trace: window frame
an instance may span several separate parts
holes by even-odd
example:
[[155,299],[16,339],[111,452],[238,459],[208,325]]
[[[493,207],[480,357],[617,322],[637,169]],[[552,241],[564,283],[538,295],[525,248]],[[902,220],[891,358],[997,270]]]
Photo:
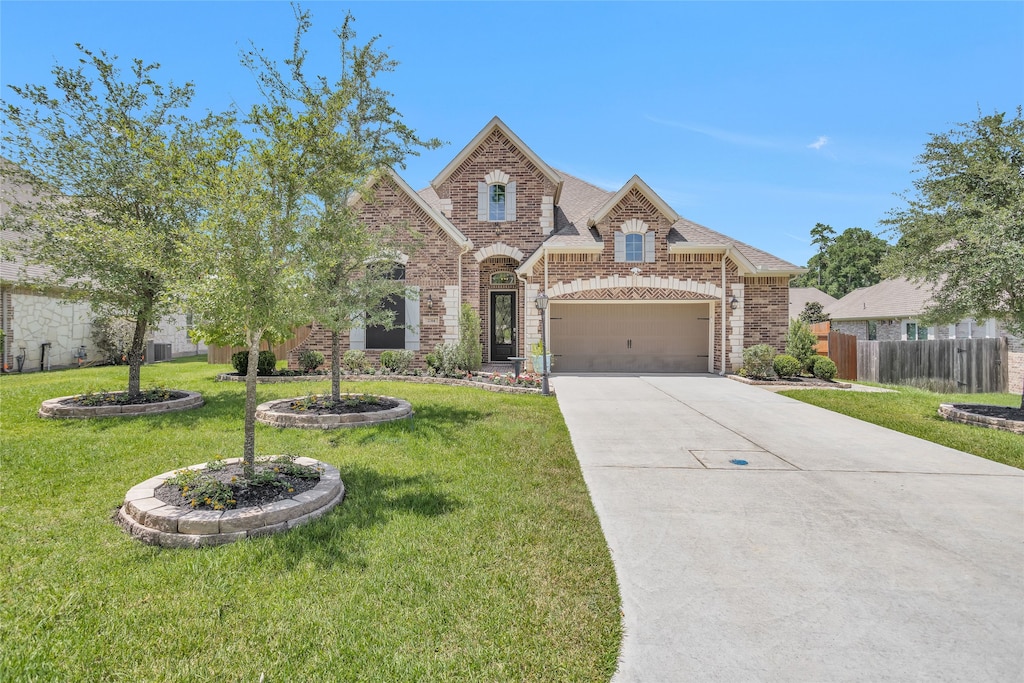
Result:
[[[488,184],[488,220],[495,222],[502,222],[506,220],[507,212],[507,200],[508,194],[506,184],[498,183]],[[498,191],[500,191],[500,202],[495,196]]]
[[[631,263],[641,263],[645,261],[645,237],[643,233],[635,233],[626,233],[624,238],[623,251],[624,262]],[[631,259],[631,251],[637,257]]]

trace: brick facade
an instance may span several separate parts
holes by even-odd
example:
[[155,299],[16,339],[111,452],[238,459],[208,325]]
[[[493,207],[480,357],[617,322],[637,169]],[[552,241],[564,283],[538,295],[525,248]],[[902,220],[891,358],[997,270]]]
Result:
[[[526,148],[502,123],[491,123],[442,173],[429,188],[412,197],[407,188],[389,178],[377,181],[373,201],[359,204],[360,217],[369,225],[407,225],[423,242],[407,261],[406,283],[420,287],[420,340],[417,363],[440,342],[457,338],[458,306],[469,303],[480,315],[484,363],[491,359],[491,295],[495,290],[516,292],[516,355],[529,356],[530,346],[540,338],[540,318],[533,302],[542,290],[553,302],[575,300],[618,302],[629,301],[709,302],[713,369],[724,370],[735,370],[742,362],[742,349],[763,342],[782,350],[788,325],[788,275],[753,276],[751,265],[718,242],[703,252],[695,243],[673,251],[672,245],[688,241],[676,232],[678,217],[664,214],[665,204],[641,183],[626,184],[614,206],[608,207],[613,195],[577,181],[573,191],[591,193],[585,200],[594,205],[605,194],[607,203],[592,221],[578,214],[579,197],[564,197],[563,179]],[[514,220],[480,221],[480,183],[515,183]],[[629,262],[615,261],[616,232],[653,233],[654,261]],[[571,234],[556,229],[556,217],[563,223],[572,212],[575,232],[584,248],[574,251],[571,246],[545,252],[545,241]],[[297,367],[297,356],[304,348],[316,348],[329,357],[330,334],[315,324],[307,340],[289,354],[289,367]],[[506,283],[492,283],[494,273],[511,273],[515,279]],[[367,348],[366,356],[377,363],[380,352]],[[471,247],[461,246],[451,233],[460,233]],[[347,333],[342,340],[343,350],[350,346]],[[723,350],[723,303],[725,338]]]

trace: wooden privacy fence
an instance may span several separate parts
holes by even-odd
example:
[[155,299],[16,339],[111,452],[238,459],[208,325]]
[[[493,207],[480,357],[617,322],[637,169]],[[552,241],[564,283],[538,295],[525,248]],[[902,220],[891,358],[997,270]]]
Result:
[[962,393],[1007,392],[1008,382],[1007,344],[1005,338],[988,338],[984,339],[956,339],[913,341],[857,341],[857,379],[887,384],[906,384]]
[[[295,330],[293,335],[283,343],[270,347],[279,361],[285,359],[288,353],[302,343],[308,337],[313,325],[306,325]],[[208,364],[230,364],[233,353],[247,349],[241,347],[208,346]],[[260,348],[265,350],[263,344]]]
[[817,339],[815,347],[815,351],[818,355],[829,356],[830,321],[824,321],[826,322],[814,323],[810,325],[811,332],[815,335]]
[[829,332],[827,339],[827,355],[837,366],[836,378],[854,380],[858,379],[858,347],[857,336],[835,332]]

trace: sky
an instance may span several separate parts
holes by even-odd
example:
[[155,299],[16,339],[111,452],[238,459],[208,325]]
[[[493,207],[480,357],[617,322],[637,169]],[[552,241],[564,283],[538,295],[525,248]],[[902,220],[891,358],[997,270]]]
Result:
[[[682,216],[802,266],[814,252],[808,231],[819,221],[841,231],[854,226],[881,233],[880,219],[903,202],[899,195],[912,189],[916,159],[931,136],[993,112],[1012,112],[1024,102],[1024,2],[786,2],[486,2],[306,2],[315,23],[306,43],[311,71],[332,78],[338,74],[338,43],[332,32],[350,8],[360,44],[375,36],[400,66],[382,77],[406,123],[422,135],[447,141],[446,146],[409,159],[401,175],[416,189],[424,188],[493,116],[498,116],[533,150],[553,168],[614,191],[636,173]],[[240,64],[239,53],[254,44],[279,61],[290,56],[294,30],[293,10],[287,2],[57,2],[0,0],[0,98],[13,101],[8,85],[52,84],[51,68],[77,60],[76,43],[120,57],[160,63],[162,79],[196,83],[196,113],[237,106],[244,110],[260,98],[252,75]]]

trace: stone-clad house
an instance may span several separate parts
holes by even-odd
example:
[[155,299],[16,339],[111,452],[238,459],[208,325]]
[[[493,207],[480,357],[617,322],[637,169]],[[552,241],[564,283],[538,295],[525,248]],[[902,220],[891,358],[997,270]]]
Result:
[[[691,372],[731,371],[741,366],[743,348],[765,342],[782,351],[789,318],[789,279],[804,269],[682,218],[637,175],[615,192],[606,191],[550,167],[495,116],[423,190],[416,192],[394,171],[374,182],[369,199],[358,199],[356,205],[368,225],[405,223],[422,237],[422,244],[395,269],[417,295],[394,305],[402,330],[356,329],[342,341],[342,348],[362,349],[375,361],[386,348],[415,350],[418,363],[441,342],[457,340],[460,304],[470,304],[481,316],[484,363],[493,363],[530,354],[530,347],[541,338],[541,321],[534,301],[542,291],[550,298],[547,345],[556,371]],[[315,324],[308,338],[288,355],[293,368],[302,349],[311,348],[330,354],[330,333]]]

